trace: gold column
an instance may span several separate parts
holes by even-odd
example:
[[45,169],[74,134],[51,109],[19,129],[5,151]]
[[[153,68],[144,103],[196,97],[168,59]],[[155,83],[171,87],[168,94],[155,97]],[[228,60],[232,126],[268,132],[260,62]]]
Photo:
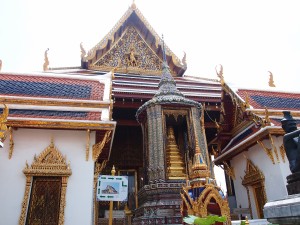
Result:
[[[109,212],[109,225],[112,225],[113,213],[113,201],[110,201]],[[115,176],[116,171],[114,166],[113,165],[111,172],[112,176]]]

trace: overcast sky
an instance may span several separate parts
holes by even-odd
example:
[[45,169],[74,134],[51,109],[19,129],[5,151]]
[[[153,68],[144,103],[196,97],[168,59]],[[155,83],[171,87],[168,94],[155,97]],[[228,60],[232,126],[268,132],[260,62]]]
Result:
[[[216,79],[215,66],[219,64],[223,64],[225,81],[238,86],[248,86],[249,88],[268,87],[269,71],[273,72],[275,84],[279,90],[299,90],[300,82],[300,24],[299,1],[255,0],[250,1],[236,0],[211,0],[207,1],[197,0],[135,0],[136,5],[154,29],[159,35],[164,34],[166,44],[181,60],[184,50],[187,54],[188,71],[184,74]],[[38,71],[42,70],[44,51],[49,48],[50,67],[71,66],[80,66],[80,50],[79,45],[81,41],[87,51],[98,43],[118,21],[132,3],[132,0],[86,0],[82,1],[70,0],[1,0],[0,7],[0,58],[3,62],[2,71]]]

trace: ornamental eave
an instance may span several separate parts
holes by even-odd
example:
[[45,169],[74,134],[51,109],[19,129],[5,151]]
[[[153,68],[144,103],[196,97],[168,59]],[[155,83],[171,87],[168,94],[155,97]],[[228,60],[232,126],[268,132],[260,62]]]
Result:
[[224,161],[232,159],[235,156],[239,154],[244,151],[248,150],[251,147],[257,143],[257,141],[261,140],[265,137],[270,134],[280,135],[284,135],[284,133],[285,133],[281,127],[277,126],[267,126],[263,128],[262,128],[258,131],[248,137],[244,140],[238,143],[232,147],[228,149],[220,155],[213,161],[216,165],[220,164]]

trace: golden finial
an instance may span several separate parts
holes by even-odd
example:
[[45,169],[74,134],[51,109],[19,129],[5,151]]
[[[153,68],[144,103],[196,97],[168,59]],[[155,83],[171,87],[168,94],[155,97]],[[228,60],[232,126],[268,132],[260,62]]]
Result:
[[25,162],[26,165],[27,170],[29,167],[27,160],[26,159],[26,164]]
[[113,165],[111,172],[112,176],[115,176],[116,170],[115,171],[115,166]]
[[82,42],[80,43],[81,55],[81,59],[84,59],[86,55],[86,52],[84,48],[83,47]]
[[184,55],[182,59],[182,64],[183,62],[184,67],[187,67],[186,56],[186,52],[184,52]]
[[2,68],[2,60],[0,58],[0,72]]
[[273,76],[273,74],[269,71],[268,70],[269,74],[269,84],[268,82],[269,86],[270,87],[276,87],[274,83]]
[[220,63],[219,65],[220,67],[218,72],[217,67],[217,65],[215,68],[217,75],[220,79],[221,85],[224,85],[224,80],[223,71],[223,67]]
[[131,9],[135,10],[136,8],[135,0],[133,0],[131,7]]
[[245,225],[249,225],[250,224],[248,220],[248,218],[249,217],[245,216],[245,221],[246,219],[245,224]]
[[49,64],[48,55],[49,48],[48,47],[44,54],[44,58],[43,71],[47,71],[48,69]]

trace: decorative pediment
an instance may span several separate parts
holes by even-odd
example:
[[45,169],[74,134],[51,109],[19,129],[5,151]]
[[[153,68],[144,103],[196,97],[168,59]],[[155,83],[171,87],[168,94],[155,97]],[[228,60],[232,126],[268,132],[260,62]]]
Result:
[[[162,50],[162,45],[163,41],[150,25],[138,9],[135,4],[133,4],[108,34],[94,47],[88,52],[87,56],[82,55],[82,59],[88,69],[92,69],[104,71],[110,71],[114,68],[116,72],[125,73],[155,75],[161,75],[161,65],[163,57]],[[182,76],[187,68],[186,59],[186,54],[181,61],[164,43],[167,60],[172,76]]]
[[162,61],[148,45],[135,27],[129,26],[124,32],[121,38],[117,41],[115,43],[110,50],[89,67],[92,69],[108,70],[115,67],[115,71],[126,73],[145,74],[161,75],[161,69]]
[[251,160],[247,159],[247,164],[245,173],[246,173],[242,181],[242,184],[245,186],[253,185],[253,184],[264,181],[265,178],[263,174],[260,169],[256,166],[255,166]]
[[67,176],[71,175],[71,171],[70,166],[66,161],[66,159],[59,151],[54,145],[53,141],[52,139],[50,144],[43,152],[38,155],[40,156],[34,156],[34,160],[31,166],[29,166],[26,161],[26,168],[23,170],[24,174],[34,176]]

